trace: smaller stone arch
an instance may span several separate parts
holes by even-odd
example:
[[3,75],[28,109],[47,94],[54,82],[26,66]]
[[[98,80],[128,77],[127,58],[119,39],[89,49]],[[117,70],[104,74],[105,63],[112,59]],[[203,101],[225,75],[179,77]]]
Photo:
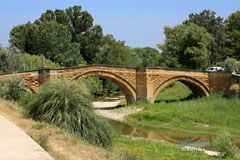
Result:
[[126,99],[127,105],[132,104],[136,102],[136,89],[127,81],[121,77],[113,73],[105,71],[89,71],[80,74],[74,77],[72,80],[80,80],[89,77],[98,77],[105,78],[111,81],[119,87],[124,94]]
[[177,76],[170,78],[161,83],[155,90],[154,89],[153,96],[155,101],[156,97],[161,90],[166,86],[171,83],[176,82],[174,81],[179,81],[183,83],[184,84],[189,87],[189,88],[195,96],[208,96],[210,95],[210,91],[209,90],[203,83],[196,79],[188,76]]

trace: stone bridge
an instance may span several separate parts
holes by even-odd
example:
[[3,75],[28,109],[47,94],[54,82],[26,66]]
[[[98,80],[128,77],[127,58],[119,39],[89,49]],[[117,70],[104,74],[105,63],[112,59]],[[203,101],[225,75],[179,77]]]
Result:
[[[175,81],[179,81],[183,83],[197,96],[207,96],[213,93],[219,93],[227,95],[230,93],[230,87],[232,83],[232,77],[231,73],[225,72],[213,72],[190,70],[173,69],[153,68],[144,68],[122,67],[102,65],[90,65],[92,66],[87,66],[67,68],[56,69],[44,68],[39,70],[29,71],[18,73],[18,75],[22,76],[25,80],[26,85],[33,90],[35,91],[45,82],[57,78],[61,79],[66,78],[73,81],[80,80],[84,78],[93,76],[105,78],[111,81],[117,85],[121,89],[125,96],[128,104],[135,103],[133,102],[147,100],[154,103],[156,97],[162,88]],[[12,74],[0,74],[0,79],[7,77]]]

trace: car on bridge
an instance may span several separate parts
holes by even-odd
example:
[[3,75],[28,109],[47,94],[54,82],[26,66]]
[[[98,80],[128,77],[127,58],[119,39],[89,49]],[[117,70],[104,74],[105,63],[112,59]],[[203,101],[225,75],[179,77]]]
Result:
[[225,71],[225,68],[221,67],[209,67],[206,71],[216,72],[217,71]]

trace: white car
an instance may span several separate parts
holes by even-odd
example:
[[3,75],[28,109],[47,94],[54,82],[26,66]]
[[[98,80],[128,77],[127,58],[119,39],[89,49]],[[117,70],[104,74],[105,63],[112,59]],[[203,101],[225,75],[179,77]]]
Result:
[[205,71],[224,71],[225,69],[226,68],[218,67],[210,67]]

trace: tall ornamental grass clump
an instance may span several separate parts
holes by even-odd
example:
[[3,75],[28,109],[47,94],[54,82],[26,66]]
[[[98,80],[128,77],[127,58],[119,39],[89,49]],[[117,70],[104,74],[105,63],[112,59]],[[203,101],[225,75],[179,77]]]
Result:
[[104,118],[96,114],[93,108],[91,101],[91,95],[83,82],[71,82],[65,79],[66,80],[57,80],[46,83],[40,90],[37,94],[33,100],[28,106],[28,115],[32,117],[35,120],[44,121],[49,123],[54,124],[82,138],[93,144],[103,147],[111,145],[111,128]]

